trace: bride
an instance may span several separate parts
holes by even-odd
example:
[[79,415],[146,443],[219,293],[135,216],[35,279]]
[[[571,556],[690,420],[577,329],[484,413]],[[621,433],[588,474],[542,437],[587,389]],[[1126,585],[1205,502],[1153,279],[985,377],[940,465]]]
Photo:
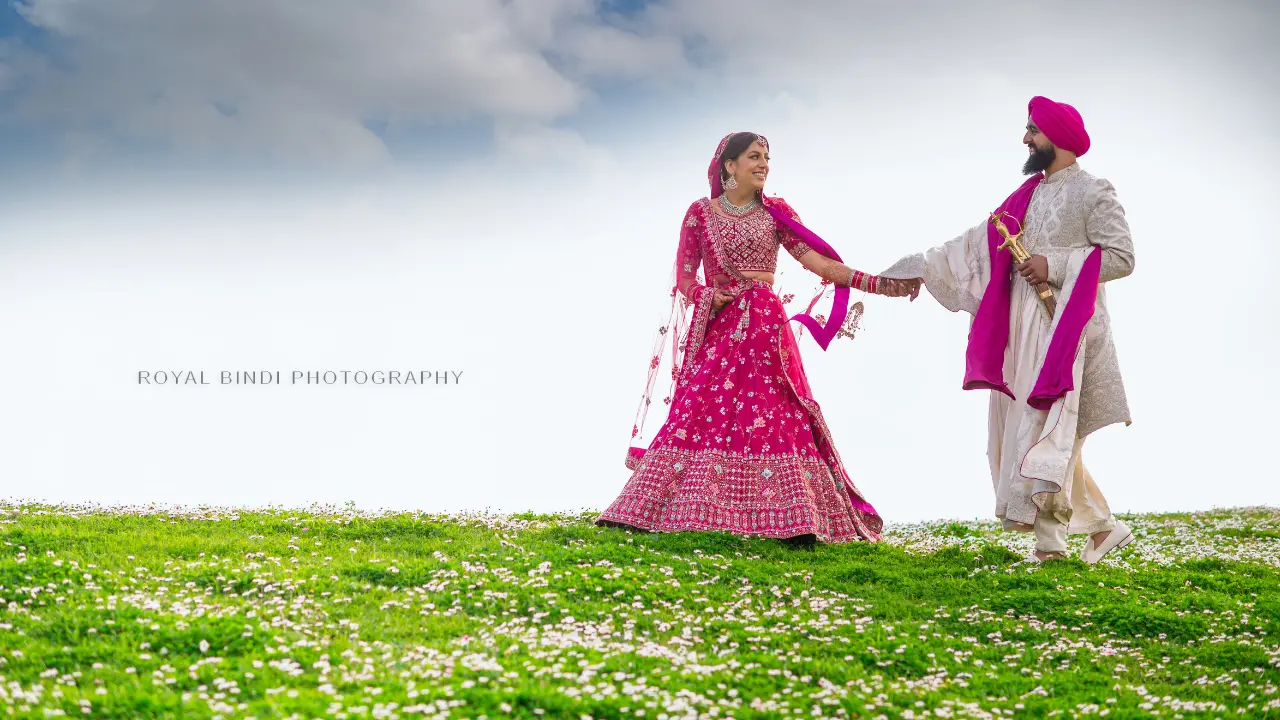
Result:
[[[707,171],[711,194],[690,204],[682,223],[672,294],[674,321],[660,330],[641,411],[647,410],[665,342],[670,335],[675,355],[669,417],[647,448],[631,447],[626,462],[633,473],[617,498],[600,516],[598,524],[661,532],[719,530],[737,534],[834,543],[879,539],[883,521],[857,488],[835,449],[832,434],[811,392],[786,312],[772,286],[780,245],[804,266],[836,287],[835,309],[824,327],[806,313],[797,316],[824,349],[840,328],[850,289],[896,297],[912,294],[909,284],[870,276],[844,265],[832,248],[801,224],[795,212],[782,198],[763,196],[771,158],[766,138],[744,131],[723,138]],[[639,434],[641,419],[631,436]]]

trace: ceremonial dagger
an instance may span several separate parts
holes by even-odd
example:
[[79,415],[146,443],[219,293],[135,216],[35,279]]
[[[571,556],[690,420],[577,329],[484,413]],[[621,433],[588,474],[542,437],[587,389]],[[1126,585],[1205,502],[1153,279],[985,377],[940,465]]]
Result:
[[[1011,235],[1001,218],[1009,214],[1005,211],[999,214],[991,213],[990,222],[1005,240],[996,250],[1008,250],[1017,264],[1022,264],[1030,260],[1031,256],[1021,241],[1022,231],[1020,222],[1018,233]],[[1056,301],[1047,282],[1039,282],[1035,286],[1038,295],[1049,313],[1050,318],[1054,317],[1056,310]]]

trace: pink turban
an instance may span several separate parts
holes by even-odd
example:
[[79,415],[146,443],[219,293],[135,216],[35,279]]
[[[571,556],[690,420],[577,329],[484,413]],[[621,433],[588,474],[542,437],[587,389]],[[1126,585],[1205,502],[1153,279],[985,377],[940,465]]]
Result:
[[1090,148],[1090,140],[1080,113],[1070,105],[1053,101],[1045,97],[1036,96],[1028,103],[1028,113],[1031,120],[1054,145],[1082,157]]

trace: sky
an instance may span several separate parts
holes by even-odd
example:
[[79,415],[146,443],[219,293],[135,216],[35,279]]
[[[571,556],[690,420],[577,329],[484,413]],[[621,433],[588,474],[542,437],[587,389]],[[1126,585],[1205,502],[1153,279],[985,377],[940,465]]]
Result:
[[[0,334],[0,497],[105,504],[306,505],[315,501],[444,512],[597,511],[613,500],[629,476],[623,464],[655,329],[665,320],[669,276],[684,208],[707,191],[704,171],[721,136],[744,129],[767,135],[773,156],[769,185],[853,266],[872,273],[964,232],[1021,183],[1026,102],[1036,94],[1072,103],[1082,112],[1094,144],[1080,164],[1115,185],[1133,231],[1137,271],[1106,290],[1134,423],[1091,435],[1084,458],[1116,512],[1155,512],[1280,503],[1274,468],[1256,455],[1275,436],[1273,359],[1280,348],[1279,295],[1269,287],[1268,256],[1279,238],[1265,211],[1275,200],[1280,52],[1267,34],[1280,20],[1275,3],[812,2],[782,6],[764,0],[432,2],[27,0],[0,8]],[[802,337],[806,369],[842,455],[862,491],[889,522],[990,517],[994,506],[985,454],[987,394],[959,390],[968,323],[925,296],[916,301],[866,297],[865,331],[826,350]],[[461,372],[456,385],[290,386],[291,371],[345,370]],[[204,371],[209,386],[138,384],[139,371]],[[222,370],[280,371],[284,385],[219,385]],[[813,278],[783,253],[779,292],[810,292]],[[656,404],[647,435],[663,421]]]

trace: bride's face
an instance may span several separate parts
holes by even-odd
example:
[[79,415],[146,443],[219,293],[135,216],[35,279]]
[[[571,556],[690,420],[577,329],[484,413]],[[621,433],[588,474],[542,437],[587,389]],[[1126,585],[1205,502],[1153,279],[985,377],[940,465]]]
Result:
[[740,187],[754,191],[763,191],[769,170],[769,152],[765,146],[757,141],[751,144],[739,157],[726,163],[726,169]]

